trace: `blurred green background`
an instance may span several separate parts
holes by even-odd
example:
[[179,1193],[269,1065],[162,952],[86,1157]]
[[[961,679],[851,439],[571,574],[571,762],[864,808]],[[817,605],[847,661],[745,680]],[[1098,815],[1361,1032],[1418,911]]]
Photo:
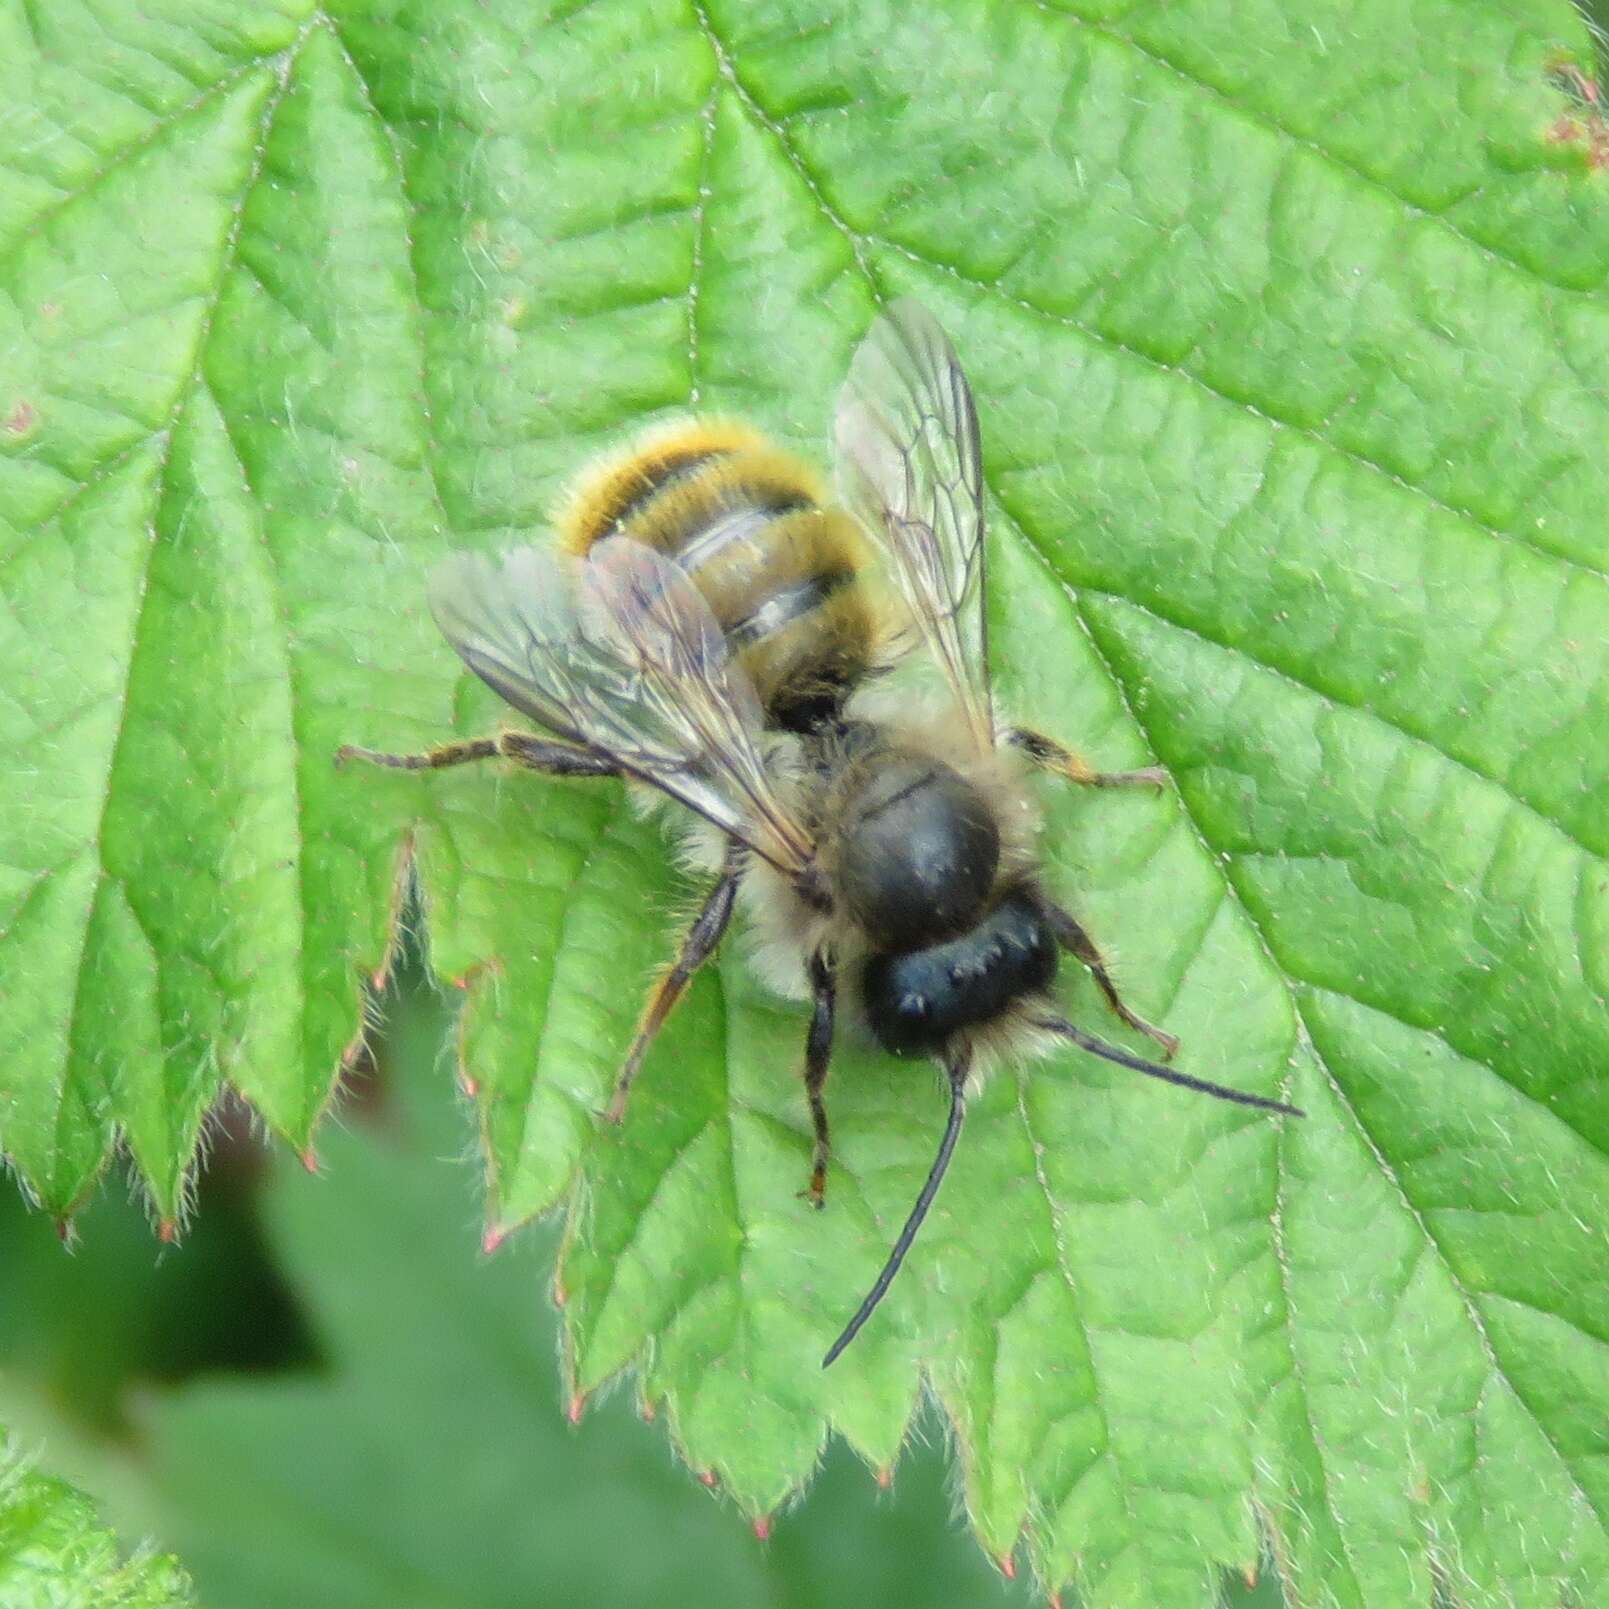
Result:
[[[524,1232],[489,1259],[479,1254],[479,1180],[444,1049],[451,1013],[410,959],[389,999],[375,1065],[324,1132],[317,1175],[266,1146],[240,1110],[215,1125],[197,1211],[183,1245],[163,1249],[115,1176],[79,1221],[71,1253],[49,1220],[0,1191],[0,1411],[46,1468],[90,1489],[129,1541],[147,1534],[181,1554],[208,1609],[450,1609],[678,1602],[801,1609],[854,1602],[888,1607],[1033,1603],[1031,1583],[1004,1579],[964,1530],[938,1416],[926,1415],[886,1491],[854,1457],[835,1447],[805,1501],[775,1519],[769,1541],[675,1461],[662,1427],[641,1422],[628,1385],[570,1425],[559,1399],[556,1316],[546,1295],[557,1226]],[[1226,1581],[1226,1601],[1244,1609],[1275,1609],[1280,1597],[1268,1578],[1254,1592]]]

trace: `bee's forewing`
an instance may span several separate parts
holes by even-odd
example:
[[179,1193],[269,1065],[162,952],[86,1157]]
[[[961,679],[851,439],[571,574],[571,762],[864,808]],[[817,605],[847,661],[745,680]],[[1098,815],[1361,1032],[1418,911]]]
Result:
[[507,701],[559,736],[606,754],[626,772],[657,786],[788,872],[798,872],[811,857],[810,837],[777,795],[760,754],[761,711],[749,679],[729,661],[720,628],[696,588],[678,567],[636,542],[612,537],[578,560],[527,545],[497,561],[472,553],[451,556],[431,576],[431,612],[465,663]]

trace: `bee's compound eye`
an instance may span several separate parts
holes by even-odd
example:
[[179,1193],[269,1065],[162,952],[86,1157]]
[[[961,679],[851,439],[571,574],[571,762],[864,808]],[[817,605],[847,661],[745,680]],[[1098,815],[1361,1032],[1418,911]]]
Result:
[[926,759],[894,762],[881,769],[857,799],[847,824],[839,856],[838,879],[851,912],[877,949],[900,950],[929,945],[966,929],[982,910],[992,889],[1000,855],[1000,834],[993,816],[979,791],[947,765]]

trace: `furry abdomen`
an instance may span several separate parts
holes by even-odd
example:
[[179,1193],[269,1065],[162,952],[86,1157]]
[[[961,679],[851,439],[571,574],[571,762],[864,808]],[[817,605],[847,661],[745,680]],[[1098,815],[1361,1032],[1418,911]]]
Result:
[[688,574],[716,617],[733,658],[751,678],[771,725],[800,732],[835,714],[873,658],[877,617],[867,592],[865,540],[851,518],[827,504],[824,490],[809,468],[743,425],[686,420],[649,438],[605,465],[579,487],[558,530],[561,548],[581,556],[604,538],[623,535],[671,558]]
[[871,955],[865,962],[861,982],[862,1006],[871,1030],[884,1050],[900,1056],[939,1054],[956,1034],[1000,1020],[1018,1000],[1047,989],[1057,973],[1057,944],[1027,888],[1011,892],[970,930],[951,940],[919,950]]

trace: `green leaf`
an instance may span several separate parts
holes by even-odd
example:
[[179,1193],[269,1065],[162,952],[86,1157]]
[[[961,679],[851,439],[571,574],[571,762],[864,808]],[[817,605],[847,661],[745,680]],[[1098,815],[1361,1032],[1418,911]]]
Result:
[[474,1256],[474,1176],[455,1151],[463,1122],[437,1066],[442,1015],[415,995],[402,1000],[397,1084],[388,1084],[375,1123],[329,1137],[324,1178],[281,1166],[263,1201],[270,1244],[320,1339],[326,1367],[318,1376],[209,1378],[145,1400],[140,1423],[152,1460],[154,1523],[181,1545],[211,1606],[317,1603],[323,1609],[524,1609],[533,1604],[699,1604],[714,1609],[798,1609],[856,1600],[909,1609],[1019,1602],[950,1519],[940,1448],[905,1459],[889,1492],[877,1492],[871,1473],[845,1452],[830,1459],[803,1512],[783,1517],[763,1547],[740,1516],[673,1467],[657,1429],[640,1423],[624,1396],[589,1409],[579,1430],[567,1422],[552,1370],[558,1318],[539,1295],[551,1237],[527,1237],[490,1263]]
[[65,1483],[29,1471],[0,1435],[0,1599],[11,1609],[183,1609],[194,1602],[187,1577],[173,1558],[143,1551],[124,1561],[112,1535],[100,1525],[88,1500]]
[[[682,1452],[761,1515],[810,1475],[829,1425],[878,1467],[895,1455],[924,1375],[955,1424],[969,1512],[985,1546],[1107,1605],[1208,1603],[1219,1569],[1271,1552],[1295,1604],[1587,1604],[1609,1596],[1609,1171],[1609,672],[1607,139],[1584,26],[1565,0],[1288,4],[591,4],[534,18],[526,6],[348,4],[328,8],[144,7],[113,25],[69,7],[7,11],[0,57],[17,112],[0,132],[0,532],[0,727],[22,759],[0,784],[0,1140],[27,1185],[58,1213],[82,1200],[121,1130],[164,1220],[178,1217],[198,1125],[225,1080],[306,1147],[353,1032],[361,978],[385,966],[401,879],[418,869],[438,970],[469,985],[461,1047],[479,1101],[494,1237],[567,1202],[565,1370],[580,1395],[635,1366]],[[929,1162],[943,1115],[930,1077],[847,1049],[829,1086],[837,1148],[827,1213],[806,1212],[801,1013],[764,995],[732,946],[666,1031],[617,1134],[593,1122],[688,887],[615,788],[459,771],[426,778],[331,772],[340,742],[418,748],[500,718],[428,627],[419,574],[442,547],[531,538],[580,457],[660,411],[737,410],[813,453],[850,348],[882,296],[920,294],[952,331],[980,396],[993,515],[991,631],[1008,704],[1113,767],[1160,760],[1177,781],[1167,798],[1047,796],[1049,873],[1119,963],[1136,1006],[1183,1036],[1188,1070],[1299,1100],[1309,1119],[1276,1124],[1066,1056],[992,1080],[914,1258],[870,1329],[826,1377],[818,1357],[872,1278]],[[1096,993],[1068,980],[1079,1016],[1107,1028]]]

